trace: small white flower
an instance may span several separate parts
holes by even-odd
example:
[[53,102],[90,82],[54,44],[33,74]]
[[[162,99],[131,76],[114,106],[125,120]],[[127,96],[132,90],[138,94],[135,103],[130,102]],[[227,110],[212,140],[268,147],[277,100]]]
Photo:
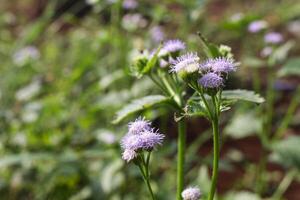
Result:
[[199,189],[195,187],[188,187],[190,188],[186,188],[181,194],[184,200],[199,200],[201,196],[201,193]]

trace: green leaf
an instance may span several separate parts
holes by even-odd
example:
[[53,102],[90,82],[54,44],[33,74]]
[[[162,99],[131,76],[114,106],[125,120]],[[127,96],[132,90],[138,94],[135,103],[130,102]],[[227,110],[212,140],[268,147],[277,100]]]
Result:
[[195,101],[194,99],[190,99],[187,104],[185,108],[184,107],[185,114],[183,115],[188,116],[201,116],[208,117],[209,115],[207,111],[203,102],[204,101],[199,100]]
[[262,120],[257,116],[256,116],[255,112],[248,111],[247,113],[236,113],[229,123],[226,127],[225,129],[225,133],[229,135],[233,138],[238,139],[246,137],[254,134],[258,132],[261,128],[262,124]]
[[283,76],[296,75],[300,75],[300,57],[296,57],[298,58],[292,58],[287,61],[285,65],[283,65],[283,66],[278,72],[278,76],[283,77]]
[[272,145],[272,148],[274,152],[271,158],[273,158],[273,160],[282,164],[286,166],[287,167],[298,167],[296,168],[300,169],[300,136],[291,136],[284,140],[281,140],[277,142]]
[[257,103],[263,103],[265,101],[263,97],[262,97],[258,94],[257,94],[253,91],[237,89],[238,90],[226,90],[222,92],[222,99],[233,100],[240,100],[252,102]]
[[158,55],[162,47],[161,44],[156,51],[154,55],[147,63],[145,67],[146,68],[144,68],[142,73],[145,74],[149,72],[153,67],[156,63],[158,58]]
[[207,57],[214,58],[221,56],[221,54],[220,54],[218,46],[214,44],[209,42],[199,31],[198,34],[201,40],[202,46],[203,44],[204,50],[205,52]]
[[271,59],[277,62],[281,62],[286,59],[289,52],[295,45],[295,42],[293,41],[289,41],[285,43],[276,49],[275,50],[273,54],[272,52]]
[[115,124],[119,123],[121,121],[127,117],[132,114],[143,110],[154,106],[155,105],[163,103],[165,103],[169,100],[167,97],[160,95],[150,95],[152,96],[147,96],[140,99],[133,100],[130,104],[127,105],[117,112],[115,120],[112,122]]

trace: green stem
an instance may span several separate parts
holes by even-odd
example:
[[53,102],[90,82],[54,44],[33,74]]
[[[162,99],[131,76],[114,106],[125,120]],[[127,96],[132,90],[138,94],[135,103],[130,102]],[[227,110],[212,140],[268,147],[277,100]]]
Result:
[[213,162],[213,166],[212,179],[210,191],[208,200],[212,200],[214,199],[214,195],[216,190],[218,176],[219,158],[219,129],[218,125],[219,121],[217,116],[216,118],[212,120],[213,134],[214,152],[213,150],[214,155]]
[[180,120],[178,124],[178,143],[177,168],[177,200],[182,200],[181,193],[183,191],[184,181],[184,169],[185,151],[186,133],[186,129],[185,122],[184,120]]
[[292,120],[293,114],[297,108],[300,102],[300,86],[299,86],[293,98],[292,99],[290,104],[287,110],[286,114],[283,119],[278,129],[277,130],[274,135],[274,139],[279,139],[287,128],[291,120]]
[[[147,168],[145,173],[143,169],[143,168],[140,163],[138,164],[137,164],[139,168],[142,175],[143,179],[145,182],[147,186],[149,192],[151,196],[152,200],[156,200],[155,199],[149,180],[149,176],[148,175],[147,176],[148,170]],[[148,168],[147,166],[144,167]]]
[[293,180],[294,178],[297,174],[297,170],[293,169],[294,170],[289,171],[282,180],[278,187],[276,191],[273,195],[272,199],[275,200],[280,200],[282,196],[289,186]]

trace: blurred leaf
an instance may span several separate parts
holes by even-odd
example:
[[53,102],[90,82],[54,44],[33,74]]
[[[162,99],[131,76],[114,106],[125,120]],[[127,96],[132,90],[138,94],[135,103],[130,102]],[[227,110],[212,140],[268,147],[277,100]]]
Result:
[[229,123],[225,129],[225,133],[236,139],[238,139],[246,137],[252,135],[256,133],[260,130],[262,125],[262,121],[259,117],[255,115],[255,112],[248,111],[247,113],[236,113]]
[[271,157],[273,160],[282,164],[287,167],[295,167],[299,169],[300,169],[300,136],[291,136],[287,138],[274,143],[271,148],[274,152]]
[[244,66],[249,67],[258,68],[267,66],[267,64],[264,60],[254,57],[245,57],[247,58],[243,58],[242,62]]
[[275,50],[271,55],[271,59],[277,62],[281,62],[286,59],[289,52],[295,45],[295,42],[293,41],[289,41],[285,43],[276,49]]
[[298,58],[292,58],[287,61],[278,72],[278,76],[283,77],[283,76],[296,75],[300,75],[300,57],[296,57]]
[[147,96],[140,99],[133,100],[131,103],[125,106],[120,110],[117,112],[116,117],[113,121],[114,124],[118,123],[130,115],[137,112],[154,106],[155,105],[161,104],[167,102],[169,99],[167,97],[160,95],[150,95],[152,96]]
[[209,42],[201,33],[202,32],[198,32],[199,38],[200,36],[201,43],[204,48],[205,54],[206,52],[207,57],[214,58],[221,56],[221,54],[220,54],[218,46],[214,44]]
[[261,200],[261,198],[256,194],[251,192],[245,191],[242,191],[238,192],[230,192],[230,193],[226,195],[225,200]]
[[224,90],[222,93],[222,99],[233,100],[240,100],[252,102],[257,103],[263,103],[265,101],[263,97],[262,97],[258,94],[257,94],[253,91],[237,89],[235,90]]

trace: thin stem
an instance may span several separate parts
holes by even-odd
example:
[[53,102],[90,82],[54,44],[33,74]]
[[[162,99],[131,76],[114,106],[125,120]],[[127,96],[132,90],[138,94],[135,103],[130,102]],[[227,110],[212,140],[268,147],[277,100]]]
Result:
[[279,127],[275,133],[274,135],[274,139],[277,139],[281,137],[284,132],[287,128],[291,120],[292,120],[293,114],[297,108],[300,102],[300,85],[297,89],[297,90],[291,101],[291,102],[283,119]]
[[208,200],[212,200],[214,199],[214,195],[216,190],[218,176],[219,158],[219,129],[218,125],[219,121],[217,116],[212,122],[213,132],[213,137],[214,149],[213,154],[214,152],[213,165],[212,179],[211,186]]
[[270,136],[272,131],[272,122],[273,116],[275,95],[273,87],[274,79],[274,70],[269,68],[268,77],[268,84],[267,91],[266,102],[268,102],[266,105],[266,116],[264,133],[262,134],[267,134],[265,135]]
[[276,191],[273,195],[272,199],[275,200],[280,200],[282,196],[289,186],[293,180],[294,178],[297,174],[297,170],[293,169],[294,170],[289,171],[282,180],[278,187]]
[[137,164],[139,168],[142,175],[143,179],[145,182],[147,186],[149,192],[151,196],[152,200],[156,200],[155,199],[151,186],[149,181],[149,177],[147,175],[148,169],[144,168],[146,169],[146,172],[144,172],[143,168],[140,163],[138,164]]
[[213,116],[207,101],[202,91],[199,92],[199,93],[208,111],[210,119],[212,120],[213,118]]
[[182,199],[181,194],[184,184],[184,169],[185,151],[186,133],[186,128],[184,119],[178,122],[178,143],[177,168],[177,200],[181,200]]

